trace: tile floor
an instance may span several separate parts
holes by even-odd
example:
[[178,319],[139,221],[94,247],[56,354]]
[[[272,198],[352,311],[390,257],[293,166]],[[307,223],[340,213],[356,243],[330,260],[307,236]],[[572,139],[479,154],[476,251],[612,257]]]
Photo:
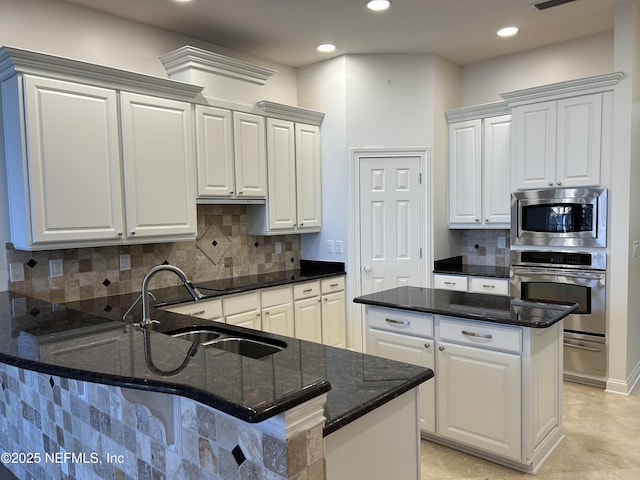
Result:
[[422,440],[422,480],[468,480],[472,479],[495,480],[520,479],[561,480],[640,480],[640,386],[628,397],[616,394],[606,393],[601,389],[573,383],[564,382],[564,428],[565,438],[536,475],[525,474]]

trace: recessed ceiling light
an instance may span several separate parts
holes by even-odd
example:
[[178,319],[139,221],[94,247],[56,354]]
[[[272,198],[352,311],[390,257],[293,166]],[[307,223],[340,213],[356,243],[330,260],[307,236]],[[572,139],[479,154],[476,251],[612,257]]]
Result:
[[504,27],[497,31],[497,35],[503,37],[507,37],[512,36],[518,33],[519,29],[520,28],[516,27],[510,26],[512,27]]
[[386,10],[390,7],[391,1],[389,0],[369,0],[367,3],[367,8],[368,8],[373,11],[382,11]]
[[323,44],[319,44],[316,48],[318,52],[325,53],[330,53],[335,51],[337,47],[333,44],[329,43],[324,43]]

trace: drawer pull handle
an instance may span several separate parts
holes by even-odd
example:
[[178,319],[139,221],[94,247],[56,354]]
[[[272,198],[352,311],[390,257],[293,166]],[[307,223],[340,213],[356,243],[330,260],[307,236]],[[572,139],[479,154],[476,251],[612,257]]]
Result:
[[465,330],[460,331],[463,335],[480,338],[487,339],[491,339],[493,338],[491,334],[485,334],[481,333],[469,332]]
[[339,286],[339,283],[332,283],[334,284],[330,284],[330,287],[334,288]]
[[601,352],[601,349],[592,347],[589,347],[583,344],[575,344],[564,342],[562,346],[572,348],[594,352]]
[[455,286],[456,284],[456,282],[446,281],[443,283],[446,285]]
[[303,293],[308,293],[313,291],[313,288],[308,288],[310,289],[305,289],[304,288]]
[[482,287],[485,288],[496,288],[496,286],[495,285],[483,284]]
[[192,312],[190,315],[194,316],[201,315],[205,313],[205,310],[199,310],[201,311]]
[[400,321],[402,320],[398,320],[387,318],[386,317],[386,322],[393,325],[408,326],[410,326],[410,321],[406,320]]

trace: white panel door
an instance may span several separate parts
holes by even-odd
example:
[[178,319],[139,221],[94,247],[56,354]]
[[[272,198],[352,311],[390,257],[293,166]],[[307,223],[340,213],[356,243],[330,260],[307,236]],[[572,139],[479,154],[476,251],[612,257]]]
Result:
[[346,300],[344,291],[326,294],[322,296],[322,344],[338,347],[346,348]]
[[33,243],[44,242],[109,239],[117,239],[123,228],[120,152],[117,112],[116,91],[56,80],[24,76],[26,119],[26,128]]
[[125,204],[127,231],[128,236],[195,235],[197,226],[194,183],[193,138],[191,105],[187,103],[130,93],[121,93],[122,118],[123,158],[125,178]]
[[307,299],[297,300],[294,303],[295,338],[320,343],[322,342],[322,317],[321,302],[319,297],[312,297]]
[[196,148],[198,197],[214,197],[219,196],[228,197],[233,196],[235,189],[233,142],[233,135],[231,111],[202,105],[196,105]]
[[295,333],[294,328],[294,311],[293,302],[281,305],[265,308],[262,311],[262,329],[267,332],[293,337]]
[[420,171],[421,167],[419,158],[415,156],[405,157],[365,157],[360,159],[360,249],[362,270],[361,275],[362,295],[404,285],[421,286],[422,276],[421,250],[424,217],[421,202]]

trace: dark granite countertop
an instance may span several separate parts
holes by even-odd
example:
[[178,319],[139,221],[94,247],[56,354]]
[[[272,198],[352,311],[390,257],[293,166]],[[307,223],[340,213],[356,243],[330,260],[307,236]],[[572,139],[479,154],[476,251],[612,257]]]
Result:
[[[7,292],[0,292],[0,362],[49,374],[126,387],[151,390],[185,396],[249,422],[259,422],[302,403],[323,393],[327,393],[325,436],[433,377],[433,372],[428,369],[315,343],[176,314],[153,308],[153,318],[161,322],[154,326],[150,336],[153,363],[162,370],[174,370],[183,360],[192,343],[162,333],[194,325],[213,325],[226,332],[259,337],[287,344],[287,349],[261,359],[255,359],[213,348],[200,347],[184,369],[171,376],[160,375],[149,368],[145,360],[143,343],[144,333],[137,325],[123,322],[121,317],[138,295],[131,293],[59,305]],[[319,272],[317,277],[286,272],[289,280],[268,278],[264,284],[234,284],[228,293],[340,274],[335,272]],[[161,302],[178,293],[183,288],[172,287],[154,291]],[[56,355],[50,346],[64,341],[65,355]],[[139,303],[133,311],[133,320],[142,317]],[[202,291],[216,297],[222,293]]]
[[448,274],[452,274],[472,276],[492,277],[501,278],[510,278],[510,270],[508,266],[501,266],[479,265],[464,263],[462,255],[434,261],[433,273]]
[[491,295],[414,287],[399,287],[355,298],[354,302],[363,304],[436,314],[446,315],[490,322],[534,328],[545,328],[553,325],[577,309],[577,304],[567,305],[527,302],[505,296]]

